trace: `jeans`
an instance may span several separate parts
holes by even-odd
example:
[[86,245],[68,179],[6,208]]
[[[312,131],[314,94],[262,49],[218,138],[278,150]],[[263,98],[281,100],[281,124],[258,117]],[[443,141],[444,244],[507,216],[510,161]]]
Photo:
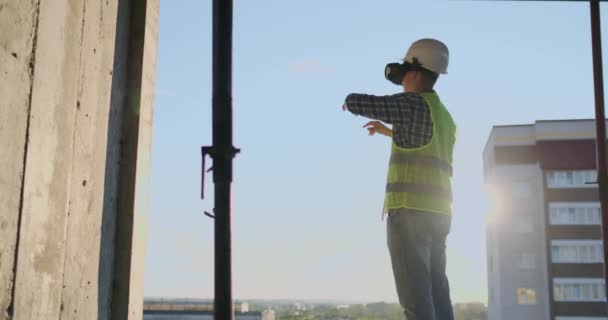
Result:
[[450,229],[451,217],[437,214],[408,211],[390,213],[387,222],[387,239],[399,301],[404,311],[407,320],[454,320],[453,308],[450,297],[448,280],[446,273],[446,240]]

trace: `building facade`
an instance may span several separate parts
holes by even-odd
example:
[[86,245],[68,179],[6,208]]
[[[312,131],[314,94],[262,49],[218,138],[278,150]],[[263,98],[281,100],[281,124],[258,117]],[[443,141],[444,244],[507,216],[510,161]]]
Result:
[[271,309],[267,309],[262,312],[262,320],[275,320],[275,311]]
[[534,125],[494,126],[484,150],[484,173],[486,189],[492,200],[492,209],[487,221],[488,317],[492,320],[528,319],[575,320],[607,320],[605,289],[603,274],[603,250],[601,238],[601,218],[598,189],[596,184],[595,127],[593,120],[564,120],[560,121],[537,121]]

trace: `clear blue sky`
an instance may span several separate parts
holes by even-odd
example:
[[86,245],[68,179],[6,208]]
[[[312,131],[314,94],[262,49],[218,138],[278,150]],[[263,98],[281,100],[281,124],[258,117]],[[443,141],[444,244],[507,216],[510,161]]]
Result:
[[[369,137],[361,127],[367,120],[339,110],[347,93],[393,94],[400,90],[383,78],[384,65],[401,59],[411,42],[422,37],[434,37],[448,44],[451,52],[449,74],[440,78],[436,88],[459,126],[459,139],[455,153],[455,208],[453,225],[448,244],[448,267],[454,301],[487,301],[485,221],[490,205],[483,188],[481,154],[492,125],[530,123],[538,119],[593,118],[592,70],[588,5],[584,3],[544,3],[470,1],[334,0],[330,1],[236,0],[234,20],[234,141],[243,152],[236,158],[233,194],[234,296],[240,299],[263,298],[310,298],[370,301],[397,301],[386,244],[385,224],[380,220],[390,141],[383,137]],[[162,1],[161,5],[153,152],[152,189],[145,277],[145,296],[213,298],[213,221],[201,213],[213,207],[212,176],[208,175],[207,201],[200,201],[200,146],[211,144],[211,1],[190,0]]]

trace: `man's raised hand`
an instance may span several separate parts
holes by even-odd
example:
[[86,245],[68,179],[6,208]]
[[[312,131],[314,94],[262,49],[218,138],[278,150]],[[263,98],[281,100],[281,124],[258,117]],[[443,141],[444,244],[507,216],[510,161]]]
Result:
[[392,130],[385,126],[382,122],[378,121],[371,121],[362,126],[368,130],[370,136],[372,136],[376,133],[379,133],[387,136],[392,137]]

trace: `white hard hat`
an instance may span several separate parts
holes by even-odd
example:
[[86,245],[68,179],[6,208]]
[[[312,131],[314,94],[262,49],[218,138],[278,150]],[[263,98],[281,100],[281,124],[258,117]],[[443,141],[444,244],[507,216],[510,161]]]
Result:
[[434,39],[430,39],[421,39],[414,42],[409,48],[403,61],[415,65],[417,64],[426,69],[439,74],[447,74],[447,68],[449,60],[449,52],[447,46],[440,41]]

